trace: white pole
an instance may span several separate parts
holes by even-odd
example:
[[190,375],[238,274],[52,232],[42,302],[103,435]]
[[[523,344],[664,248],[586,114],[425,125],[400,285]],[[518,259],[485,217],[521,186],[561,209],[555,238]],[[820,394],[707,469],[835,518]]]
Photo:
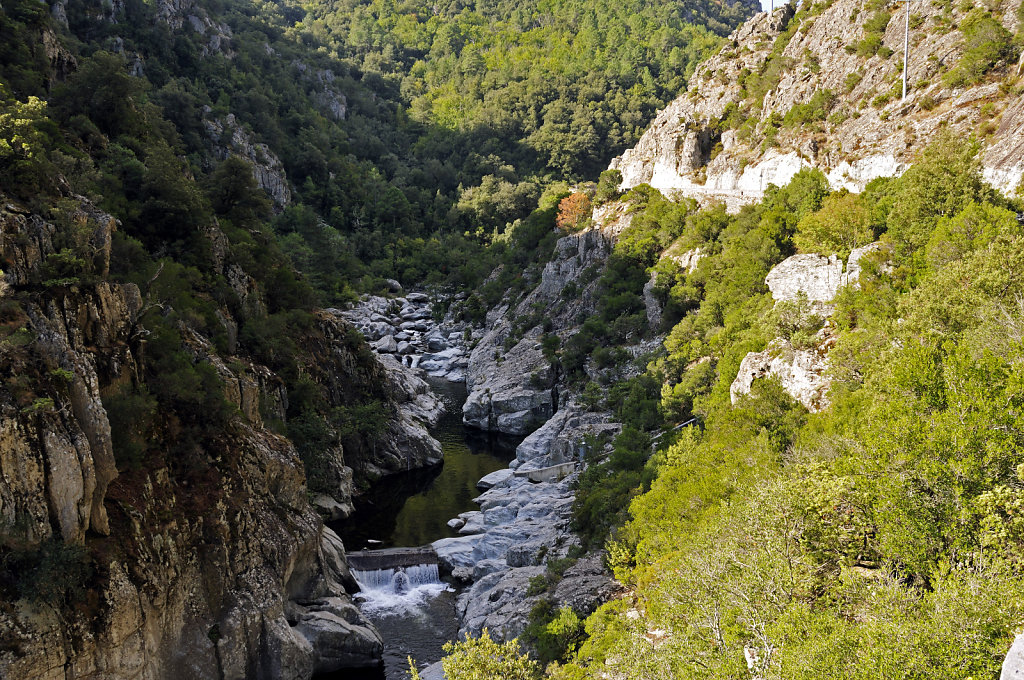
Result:
[[910,0],[902,0],[906,3],[905,26],[905,42],[904,59],[902,81],[902,99],[905,100],[907,96],[907,81],[909,54],[909,16]]

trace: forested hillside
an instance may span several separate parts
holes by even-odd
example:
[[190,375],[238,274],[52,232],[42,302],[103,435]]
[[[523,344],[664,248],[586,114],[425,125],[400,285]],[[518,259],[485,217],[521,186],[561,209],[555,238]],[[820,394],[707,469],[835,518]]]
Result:
[[[372,288],[386,277],[477,282],[488,270],[479,258],[480,247],[535,208],[542,192],[554,182],[595,176],[610,158],[634,142],[655,111],[684,86],[686,77],[732,27],[752,11],[754,3],[701,2],[659,4],[600,3],[596,6],[567,3],[450,6],[376,3],[345,5],[229,2],[210,5],[126,2],[109,7],[55,4],[55,13],[76,40],[81,69],[66,68],[82,88],[130,71],[132,90],[116,92],[99,86],[91,117],[117,117],[110,99],[128,97],[158,106],[180,136],[179,154],[187,157],[194,172],[205,176],[226,153],[244,156],[263,168],[261,182],[285,211],[275,220],[286,250],[328,303],[345,300],[353,288]],[[51,84],[10,74],[6,76],[15,99],[44,94]],[[69,116],[81,114],[76,101],[66,106]],[[101,133],[116,120],[99,120]],[[8,21],[18,17],[18,7],[10,8]],[[8,67],[24,68],[16,58]]]
[[[604,292],[632,265],[653,269],[667,334],[662,355],[641,357],[647,371],[624,382],[587,383],[580,396],[595,411],[609,410],[626,426],[607,450],[598,445],[577,485],[574,526],[591,545],[608,549],[608,563],[629,593],[583,620],[571,607],[540,601],[521,640],[547,667],[521,657],[515,645],[500,647],[486,639],[456,645],[444,666],[453,678],[484,668],[516,678],[995,678],[1024,617],[1021,506],[1024,423],[1020,422],[1024,202],[995,192],[982,178],[978,143],[943,133],[901,178],[874,180],[861,195],[832,190],[823,174],[808,169],[735,215],[687,201],[670,202],[644,185],[616,199],[634,215],[612,255],[633,263],[605,273]],[[839,272],[855,248],[860,254],[858,276],[832,282],[834,299],[809,299],[805,286],[831,264],[816,253],[839,254]],[[590,332],[588,367],[608,366],[617,342],[595,318],[573,341]],[[787,284],[798,293],[780,298],[780,264],[797,262],[805,269]],[[766,369],[740,389],[744,367],[764,351]],[[823,389],[809,397],[804,384],[816,371]],[[576,343],[559,351],[559,361],[575,361]]]
[[[391,277],[406,285],[479,283],[502,260],[527,268],[537,249],[551,245],[557,197],[628,144],[710,48],[752,9],[748,5],[699,2],[629,7],[606,5],[594,14],[566,4],[466,7],[363,6],[339,13],[322,6],[239,2],[10,2],[0,8],[0,602],[0,676],[45,678],[57,668],[66,677],[295,677],[379,662],[382,640],[345,595],[355,590],[341,543],[322,521],[350,514],[352,492],[383,474],[438,462],[440,451],[416,402],[428,388],[416,378],[378,360],[357,332],[324,306],[343,305],[364,290],[383,290]],[[501,103],[485,99],[472,62],[489,59],[488,74],[506,85]],[[577,131],[607,139],[576,159]],[[605,42],[594,62],[595,47],[577,42],[578,35]],[[569,124],[566,111],[592,126]]]
[[[944,135],[900,179],[875,181],[860,195],[831,191],[821,173],[808,171],[735,217],[711,209],[659,227],[704,254],[690,273],[663,259],[658,280],[667,302],[684,315],[665,340],[667,354],[648,367],[662,387],[660,411],[672,423],[697,414],[702,427],[686,429],[645,464],[609,465],[614,476],[633,474],[641,492],[629,504],[629,522],[611,534],[610,563],[635,596],[606,606],[585,624],[591,638],[557,678],[610,672],[627,677],[727,677],[798,678],[995,677],[1022,618],[1019,509],[1022,427],[1018,416],[1022,282],[1019,278],[1023,205],[998,196],[981,178],[977,144]],[[762,283],[772,267],[794,252],[844,253],[843,239],[852,237],[862,245],[880,238],[880,247],[863,261],[859,282],[840,291],[832,306],[774,300]],[[741,359],[768,346],[783,361],[801,351],[827,356],[830,404],[811,413],[791,396],[792,376],[756,379],[750,396],[729,396]],[[583,527],[621,506],[597,490],[617,485],[601,480],[582,494]],[[606,505],[591,510],[588,498],[600,498]]]

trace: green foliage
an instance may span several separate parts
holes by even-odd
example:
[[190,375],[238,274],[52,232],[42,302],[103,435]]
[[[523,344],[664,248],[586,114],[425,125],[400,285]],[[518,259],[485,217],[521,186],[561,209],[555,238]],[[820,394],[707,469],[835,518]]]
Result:
[[531,610],[528,624],[522,637],[535,651],[539,662],[545,666],[553,662],[563,662],[571,656],[585,639],[584,623],[571,607],[556,607],[548,600],[540,599]]
[[24,101],[20,101],[13,96],[3,81],[0,81],[0,181],[16,190],[26,189],[34,185],[49,185],[52,180],[44,174],[49,166],[45,155],[52,144],[49,133],[50,123],[47,116],[46,102],[34,96],[30,96]]
[[974,8],[958,26],[964,37],[964,53],[955,67],[943,75],[943,82],[950,87],[957,87],[976,84],[1000,61],[1010,56],[1013,36],[986,9]]
[[144,386],[134,387],[127,385],[120,385],[104,391],[102,399],[111,428],[112,444],[115,459],[120,469],[137,469],[141,466],[144,454],[151,444],[157,410],[157,402]]
[[807,102],[794,105],[785,115],[783,121],[783,127],[790,127],[803,126],[815,122],[825,121],[834,105],[836,98],[833,91],[827,90],[817,90]]
[[863,201],[856,196],[844,190],[830,195],[824,201],[820,210],[806,215],[798,224],[793,239],[794,244],[802,251],[827,255],[835,254],[845,261],[853,249],[863,246],[874,240],[875,235],[871,227],[869,215]]
[[886,220],[889,236],[901,255],[908,255],[926,244],[938,218],[952,215],[966,207],[972,201],[991,201],[994,197],[993,190],[982,180],[977,140],[961,140],[948,131],[939,135],[922,153],[920,158],[899,180],[899,200],[894,202]]
[[864,23],[864,36],[854,47],[856,52],[859,56],[867,58],[873,56],[883,49],[882,40],[892,15],[889,9],[881,7]]
[[499,643],[492,640],[486,628],[477,639],[467,635],[463,641],[445,643],[444,649],[447,656],[441,661],[445,676],[450,680],[491,680],[495,678],[503,678],[509,680],[537,680],[541,675],[541,669],[537,663],[521,652],[516,640]]
[[[768,193],[765,202],[729,218],[698,267],[681,281],[696,302],[666,339],[667,356],[652,364],[649,375],[662,377],[662,413],[680,420],[692,409],[702,415],[701,428],[684,428],[631,478],[624,476],[642,460],[623,448],[581,474],[578,522],[597,522],[630,495],[629,520],[614,533],[608,549],[616,575],[633,588],[635,600],[607,605],[585,622],[589,637],[568,664],[553,671],[558,678],[592,677],[612,664],[624,677],[757,677],[816,678],[994,677],[1021,618],[1024,542],[1021,493],[1021,358],[1024,354],[1024,239],[1016,214],[980,179],[974,145],[945,136],[900,179],[872,183],[861,195],[823,193],[812,177]],[[772,337],[806,338],[821,325],[806,300],[773,305],[759,286],[766,267],[795,241],[805,248],[849,247],[887,228],[891,245],[864,258],[858,288],[847,288],[836,301],[838,337],[828,356],[834,381],[828,410],[810,416],[773,379],[754,381],[751,395],[730,403],[728,387],[745,352],[762,349]],[[657,645],[636,645],[637,634],[665,630]],[[773,245],[757,268],[748,262],[758,243]]]
[[93,566],[82,546],[53,538],[36,545],[19,548],[0,547],[0,587],[10,595],[53,607],[59,610],[64,610],[81,602],[85,597],[87,584],[93,573]]

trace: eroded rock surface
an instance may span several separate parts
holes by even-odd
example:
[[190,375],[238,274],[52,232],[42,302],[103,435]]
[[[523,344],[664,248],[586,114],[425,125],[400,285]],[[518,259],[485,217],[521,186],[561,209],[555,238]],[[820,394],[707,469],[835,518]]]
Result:
[[[439,540],[433,544],[443,568],[458,579],[473,582],[472,587],[459,597],[458,608],[462,631],[477,635],[486,627],[496,639],[510,639],[523,631],[538,594],[528,594],[530,579],[546,572],[546,561],[564,556],[579,542],[569,529],[575,474],[558,482],[531,483],[522,473],[557,463],[579,461],[585,453],[586,441],[594,441],[603,434],[607,438],[619,430],[619,425],[607,423],[609,414],[583,412],[570,404],[520,444],[512,469],[486,476],[480,483],[490,488],[476,499],[481,510],[461,514],[456,523],[461,537]],[[553,594],[557,602],[573,606],[581,613],[589,612],[616,590],[599,556],[584,559],[571,569]]]
[[742,395],[749,394],[754,381],[769,376],[777,377],[786,392],[813,413],[828,407],[827,393],[831,384],[826,374],[828,366],[827,359],[816,349],[806,350],[793,348],[789,341],[780,338],[775,340],[764,351],[748,353],[742,361],[736,378],[730,387],[731,403],[736,404]]
[[[304,466],[291,442],[265,427],[268,420],[285,421],[288,397],[281,378],[249,357],[221,357],[210,340],[189,325],[179,324],[184,360],[211,367],[233,408],[220,432],[176,456],[151,455],[136,467],[114,459],[109,399],[146,376],[148,336],[141,313],[153,301],[135,285],[105,282],[115,221],[78,196],[79,209],[70,211],[95,256],[93,278],[35,287],[47,258],[56,252],[60,228],[27,209],[0,197],[0,250],[7,293],[4,315],[22,328],[0,341],[0,548],[30,553],[52,538],[85,548],[94,560],[95,574],[89,584],[96,597],[73,607],[53,607],[22,598],[0,610],[0,676],[27,680],[93,677],[113,680],[239,678],[307,680],[315,671],[377,664],[381,653],[380,637],[352,606],[346,591],[356,587],[345,562],[344,548],[309,501]],[[385,369],[361,356],[352,329],[331,314],[315,314],[308,337],[295,338],[304,348],[305,371],[333,405],[344,405],[357,384],[371,391]],[[345,463],[360,467],[359,451],[327,451],[338,470],[337,504],[344,505],[351,493],[351,470]],[[413,386],[397,380],[379,382],[385,403],[420,402]],[[217,311],[226,331],[238,324],[229,311]],[[222,240],[213,228],[210,243]]]
[[[909,62],[910,93],[906,101],[886,94],[900,77],[901,59],[862,56],[845,48],[864,39],[864,24],[874,15],[857,0],[838,0],[823,7],[820,13],[806,15],[781,52],[785,63],[776,85],[766,94],[759,110],[751,109],[744,114],[759,121],[753,134],[740,136],[738,129],[721,129],[718,124],[745,95],[743,82],[747,73],[762,73],[780,37],[794,19],[794,4],[784,4],[771,14],[761,12],[735,31],[720,53],[698,66],[685,92],[661,111],[637,144],[611,163],[623,174],[623,187],[647,183],[667,194],[675,190],[700,200],[722,200],[731,209],[760,200],[769,184],[784,186],[801,168],[816,167],[826,174],[833,187],[861,191],[872,178],[902,175],[918,152],[944,127],[967,139],[993,113],[982,106],[988,104],[1001,119],[982,156],[984,175],[997,188],[1011,195],[1024,174],[1024,109],[1019,98],[1003,95],[994,81],[955,90],[943,86],[942,71],[957,64],[963,49],[963,36],[958,30],[934,31],[946,7],[923,3],[914,11],[920,20],[909,35],[915,58]],[[833,95],[829,110],[833,115],[820,133],[808,125],[782,126],[772,144],[761,145],[773,113],[779,118],[825,92]],[[901,12],[894,13],[882,36],[883,47],[901,55],[904,35]],[[959,24],[974,5],[967,3],[952,8],[952,26]],[[1017,30],[1015,12],[1005,11],[1001,20],[1011,33]],[[858,105],[870,100],[874,106]]]

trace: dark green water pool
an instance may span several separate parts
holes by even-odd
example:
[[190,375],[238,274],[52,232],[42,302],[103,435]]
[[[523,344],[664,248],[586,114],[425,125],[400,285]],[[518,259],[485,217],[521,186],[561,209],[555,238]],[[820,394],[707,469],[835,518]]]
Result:
[[457,535],[446,526],[448,521],[462,512],[478,509],[472,500],[481,493],[476,487],[477,480],[489,473],[506,467],[515,455],[516,439],[491,435],[464,426],[462,422],[462,406],[466,397],[466,386],[439,380],[430,383],[446,405],[446,412],[432,433],[442,444],[444,459],[439,466],[389,476],[355,499],[355,513],[348,519],[333,524],[332,528],[342,537],[347,550],[352,551],[368,548],[424,545],[441,538]]
[[[446,404],[446,413],[432,433],[442,444],[444,459],[437,467],[389,476],[355,499],[355,514],[344,521],[333,523],[332,528],[342,537],[348,551],[403,546],[419,546],[456,534],[448,528],[447,521],[464,511],[479,509],[471,500],[481,493],[476,487],[477,481],[487,474],[506,467],[513,457],[519,440],[490,435],[465,427],[462,422],[462,406],[466,397],[465,386],[441,381],[430,382],[433,388]],[[416,659],[421,665],[434,662],[442,658],[442,644],[457,637],[458,625],[455,609],[457,590],[440,582],[438,592],[430,597],[412,598],[388,608],[363,604],[363,611],[381,633],[385,644],[382,666],[361,671],[348,669],[320,676],[317,680],[402,680],[408,677],[408,656]]]

